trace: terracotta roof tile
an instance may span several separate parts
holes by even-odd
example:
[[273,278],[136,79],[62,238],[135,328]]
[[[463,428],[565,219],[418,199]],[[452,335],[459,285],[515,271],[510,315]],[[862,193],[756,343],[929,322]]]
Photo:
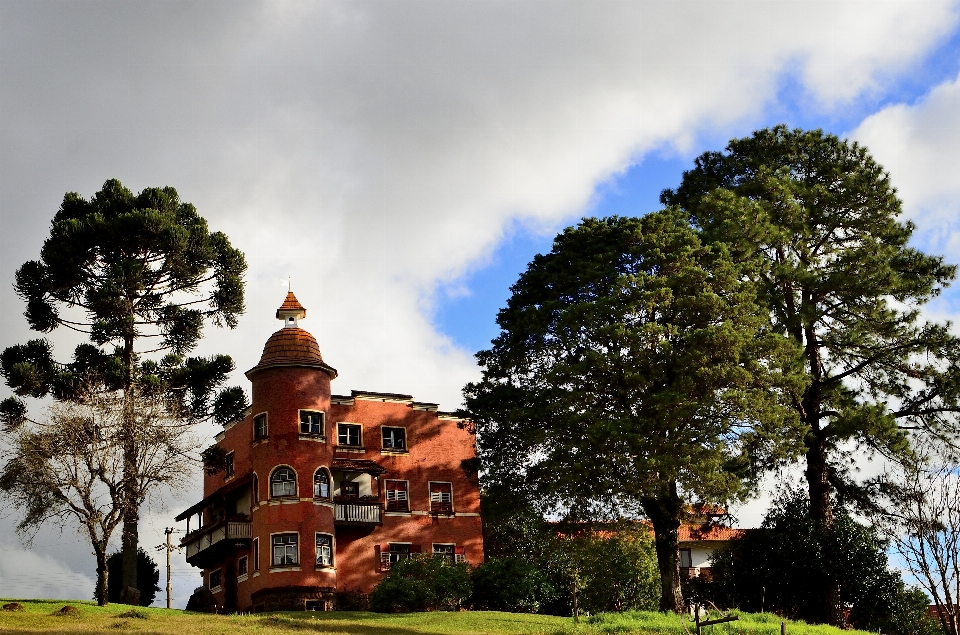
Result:
[[250,370],[248,374],[257,370],[273,366],[296,366],[300,365],[320,367],[336,377],[336,370],[329,366],[323,361],[317,341],[309,332],[297,327],[286,327],[274,333],[266,342],[260,361],[257,366]]
[[681,542],[692,541],[726,541],[736,539],[742,537],[744,530],[743,529],[718,526],[708,526],[684,524],[679,527],[678,538]]
[[277,311],[277,317],[279,320],[281,312],[289,312],[296,311],[301,312],[301,317],[306,317],[306,310],[299,302],[292,291],[287,293],[286,297],[284,301]]

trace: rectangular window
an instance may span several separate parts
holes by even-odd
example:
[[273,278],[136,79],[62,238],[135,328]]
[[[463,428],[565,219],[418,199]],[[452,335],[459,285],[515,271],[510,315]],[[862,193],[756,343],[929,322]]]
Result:
[[225,460],[225,478],[229,478],[233,477],[235,472],[234,457],[234,452],[231,452],[226,455]]
[[431,512],[440,513],[453,513],[452,498],[452,484],[447,482],[429,482],[430,498],[430,508]]
[[252,477],[251,488],[252,502],[252,506],[257,506],[259,502],[259,496],[258,477],[255,473]]
[[221,570],[217,569],[209,574],[208,588],[212,590],[216,590],[220,589],[221,585]]
[[298,564],[298,533],[285,533],[272,535],[272,553],[271,566],[285,566]]
[[411,544],[403,544],[391,543],[389,546],[389,562],[392,564],[400,561],[401,560],[405,560],[410,558],[411,550]]
[[441,544],[433,543],[433,556],[449,560],[451,562],[455,561],[455,544]]
[[361,426],[357,424],[338,423],[338,445],[343,446],[361,447]]
[[388,571],[393,563],[411,558],[411,554],[417,554],[421,553],[421,548],[419,544],[399,543],[392,543],[376,546],[376,550],[379,558],[378,564],[380,571]]
[[243,556],[238,559],[237,565],[237,569],[238,577],[245,577],[248,573],[248,556]]
[[267,413],[262,413],[255,416],[253,420],[254,434],[254,441],[266,438],[268,433],[267,420]]
[[254,565],[254,571],[259,571],[260,567],[259,538],[254,538],[252,542],[252,546]]
[[316,564],[319,566],[333,566],[333,538],[330,534],[316,533]]
[[680,568],[688,568],[692,567],[691,549],[679,549],[680,561]]
[[382,427],[382,445],[383,449],[406,450],[405,432],[405,428],[399,427]]
[[386,507],[387,511],[394,511],[409,512],[408,481],[390,480],[385,481],[385,489]]
[[300,433],[305,435],[320,436],[324,436],[324,412],[300,410]]

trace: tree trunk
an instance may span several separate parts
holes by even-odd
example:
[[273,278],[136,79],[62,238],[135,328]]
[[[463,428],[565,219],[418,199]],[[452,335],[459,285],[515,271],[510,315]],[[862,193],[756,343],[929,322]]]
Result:
[[124,358],[126,376],[124,390],[123,417],[123,430],[124,472],[123,477],[124,499],[123,522],[121,541],[122,582],[120,599],[122,603],[139,605],[139,593],[137,581],[137,553],[139,541],[138,529],[139,515],[139,478],[137,461],[138,451],[136,434],[135,390],[133,369],[134,357],[132,336],[125,337]]
[[682,502],[678,495],[676,481],[663,485],[661,495],[655,498],[642,499],[642,507],[653,525],[656,551],[661,583],[660,611],[679,613],[683,610],[683,600],[680,586],[679,547],[678,542]]
[[[831,501],[831,490],[824,438],[812,430],[808,438],[808,448],[806,456],[806,477],[810,502],[810,520],[821,528],[818,534],[826,538],[832,535],[834,526],[834,516]],[[846,626],[841,602],[841,590],[838,581],[827,578],[821,591],[821,601],[822,621],[840,627]]]
[[97,579],[95,591],[95,599],[99,606],[106,606],[109,602],[108,579],[109,573],[107,565],[107,561],[106,550],[95,547],[95,553],[97,564],[96,573],[97,571]]

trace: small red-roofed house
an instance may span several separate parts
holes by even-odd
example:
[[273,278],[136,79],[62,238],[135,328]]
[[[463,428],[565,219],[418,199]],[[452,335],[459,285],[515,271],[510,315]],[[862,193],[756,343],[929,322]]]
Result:
[[395,562],[418,552],[478,565],[483,559],[478,472],[471,422],[404,394],[352,391],[350,395],[332,395],[331,383],[338,373],[322,359],[316,339],[297,325],[307,312],[290,292],[275,315],[285,325],[267,340],[259,364],[245,373],[252,385],[252,404],[246,419],[225,427],[215,441],[226,453],[226,470],[204,477],[204,498],[177,516],[176,521],[187,520],[187,533],[182,542],[188,563],[201,569],[204,581],[225,611],[324,610],[332,608],[337,591],[370,592]]
[[678,536],[680,559],[681,578],[690,578],[701,577],[705,579],[710,579],[711,564],[710,558],[713,551],[728,546],[731,540],[741,538],[746,530],[714,525],[682,524],[679,529]]

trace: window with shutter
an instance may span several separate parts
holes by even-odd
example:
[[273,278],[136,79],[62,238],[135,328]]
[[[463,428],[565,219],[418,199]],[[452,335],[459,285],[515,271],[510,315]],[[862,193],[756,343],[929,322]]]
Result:
[[408,481],[387,480],[385,484],[385,490],[386,507],[387,511],[392,511],[409,512]]
[[430,511],[436,513],[453,513],[452,498],[452,484],[448,482],[429,482],[430,496]]
[[461,546],[462,547],[455,547],[454,552],[454,561],[457,563],[465,563],[465,548]]
[[432,546],[432,552],[434,557],[442,558],[453,562],[454,560],[455,544],[442,544],[434,543]]

